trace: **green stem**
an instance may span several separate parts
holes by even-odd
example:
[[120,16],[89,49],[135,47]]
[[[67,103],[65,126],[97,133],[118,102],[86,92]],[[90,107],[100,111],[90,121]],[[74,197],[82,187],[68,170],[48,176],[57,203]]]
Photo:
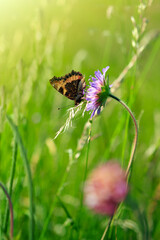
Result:
[[[12,164],[10,177],[9,190],[9,195],[12,196],[13,180],[14,180],[15,172],[16,165],[17,155],[17,142],[15,138],[14,141],[13,151],[12,160]],[[8,232],[7,231],[9,216],[9,204],[7,203],[5,212],[4,223],[4,233]]]
[[111,216],[109,221],[107,225],[101,238],[101,240],[104,240],[105,237],[107,232],[109,231],[110,227],[112,222],[113,216]]
[[13,239],[13,228],[14,230],[13,223],[14,223],[13,218],[13,207],[10,196],[9,195],[4,185],[0,182],[0,186],[4,192],[8,200],[10,212],[10,238]]
[[[87,152],[86,156],[86,160],[84,174],[83,181],[83,185],[82,190],[83,188],[84,189],[85,180],[86,180],[88,165],[89,153],[90,146],[91,136],[91,129],[92,125],[91,125],[90,126],[88,140]],[[82,191],[81,200],[80,205],[80,209],[82,207],[83,201],[83,190]],[[91,121],[90,119],[91,123],[92,124],[92,120]]]
[[[91,125],[90,126],[88,140],[87,154],[86,159],[85,169],[83,183],[84,184],[86,179],[88,166],[89,152],[90,147],[91,135],[92,125]],[[91,121],[90,119],[91,123],[92,124],[92,120]]]
[[23,143],[22,139],[20,135],[17,127],[13,122],[9,116],[6,116],[10,126],[11,127],[14,134],[17,142],[19,146],[20,150],[21,156],[23,160],[26,171],[27,176],[28,180],[29,191],[30,207],[30,213],[29,235],[29,239],[32,240],[34,239],[34,211],[33,194],[33,186],[31,172],[28,159],[27,156],[27,154],[24,146]]
[[135,128],[135,136],[134,138],[131,152],[130,157],[126,171],[126,177],[128,177],[129,173],[129,172],[131,168],[135,153],[138,139],[138,125],[136,120],[131,110],[130,109],[125,103],[115,96],[111,94],[108,95],[117,101],[127,110],[131,117],[133,121]]
[[[83,203],[83,199],[84,187],[87,175],[88,166],[89,152],[90,146],[91,136],[92,124],[92,120],[90,120],[91,126],[90,124],[88,139],[87,151],[86,158],[85,167],[83,180],[82,185],[82,190],[80,202],[80,206],[78,214],[78,217],[77,224],[80,230],[79,224],[80,226],[80,219],[82,208]],[[78,240],[79,238],[79,231],[78,233]]]

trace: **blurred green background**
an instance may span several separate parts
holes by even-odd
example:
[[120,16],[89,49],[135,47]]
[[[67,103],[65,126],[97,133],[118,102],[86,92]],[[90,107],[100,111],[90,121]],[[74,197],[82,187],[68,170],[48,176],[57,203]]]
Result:
[[[6,112],[18,127],[25,147],[30,164],[33,179],[35,211],[35,239],[40,239],[47,218],[52,209],[55,195],[66,170],[70,157],[68,148],[74,157],[78,141],[81,137],[84,126],[90,115],[86,112],[84,118],[80,113],[73,121],[73,126],[53,140],[56,133],[65,122],[67,118],[67,108],[57,109],[68,105],[75,106],[73,102],[59,94],[49,83],[50,77],[64,75],[72,70],[79,71],[85,76],[87,84],[90,75],[94,76],[94,71],[99,70],[109,65],[110,84],[114,81],[136,53],[142,38],[154,31],[159,31],[160,25],[160,1],[119,0],[112,1],[106,0],[42,0],[36,1],[13,0],[0,0],[0,180],[8,187],[10,176],[14,140],[13,133],[5,117]],[[132,109],[139,124],[139,140],[130,185],[130,199],[123,204],[122,209],[112,229],[111,239],[159,239],[160,231],[160,160],[160,94],[159,68],[160,58],[160,38],[157,34],[150,42],[140,56],[133,67],[126,75],[123,82],[115,95],[125,101]],[[79,218],[79,230],[75,229],[69,221],[66,213],[60,203],[56,201],[53,210],[42,239],[100,239],[107,222],[106,217],[93,214],[84,206],[80,209],[80,201],[82,194],[82,184],[84,177],[87,144],[86,143],[77,161],[73,164],[61,195],[61,199],[75,221]],[[133,124],[125,111],[116,103],[112,101],[106,107],[100,116],[94,119],[92,127],[93,140],[90,145],[89,154],[88,173],[99,163],[114,158],[119,160],[123,167],[127,166],[129,155],[134,134]],[[28,191],[28,184],[21,155],[18,150],[12,197],[15,227],[14,233],[15,239],[28,239],[29,204]],[[147,24],[145,31],[139,38],[135,40],[133,31],[135,27],[131,20],[131,15],[135,19],[137,28],[140,34],[143,18]],[[3,223],[6,201],[1,191],[0,196],[0,211],[1,227]],[[140,13],[138,6],[145,7]],[[133,41],[137,44],[134,48]]]

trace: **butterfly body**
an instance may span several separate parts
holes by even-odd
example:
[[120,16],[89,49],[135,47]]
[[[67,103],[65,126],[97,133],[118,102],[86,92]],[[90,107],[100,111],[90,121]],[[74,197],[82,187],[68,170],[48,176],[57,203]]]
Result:
[[52,86],[59,92],[63,95],[70,99],[75,101],[75,105],[77,105],[82,101],[84,94],[84,92],[83,92],[86,86],[86,84],[83,75],[79,72],[75,72],[77,71],[72,70],[71,73],[64,75],[66,76],[59,77],[55,77],[55,76],[51,79],[49,80]]

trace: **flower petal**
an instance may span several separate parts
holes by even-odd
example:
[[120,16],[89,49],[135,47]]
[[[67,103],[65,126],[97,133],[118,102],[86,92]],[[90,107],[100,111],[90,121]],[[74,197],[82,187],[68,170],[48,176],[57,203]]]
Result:
[[[102,70],[103,74],[98,70],[99,71],[95,71],[95,77],[91,77],[89,80],[89,83],[90,85],[86,93],[85,99],[87,100],[86,111],[92,111],[91,118],[94,116],[96,111],[97,111],[97,114],[100,114],[101,110],[102,103],[104,106],[104,103],[109,95],[108,94],[107,90],[109,91],[106,87],[105,78],[105,74],[106,72],[109,68],[109,66],[108,66]],[[102,97],[100,98],[102,92],[106,92],[107,94],[108,95],[102,94],[104,95],[103,99]]]
[[98,70],[99,71],[95,71],[95,75],[96,77],[99,81],[103,81],[103,77],[102,73]]
[[100,106],[97,111],[98,116],[99,115],[101,111],[101,106]]
[[96,109],[92,112],[91,117],[92,118],[94,116]]
[[93,103],[87,103],[86,107],[86,111],[94,110],[95,107]]
[[92,76],[92,81],[95,82],[97,82],[97,78],[93,77]]
[[107,66],[107,67],[102,69],[103,75],[104,78],[105,76],[105,74],[109,68],[109,66]]
[[91,86],[96,89],[100,91],[101,89],[101,85],[100,84],[95,82],[91,82]]

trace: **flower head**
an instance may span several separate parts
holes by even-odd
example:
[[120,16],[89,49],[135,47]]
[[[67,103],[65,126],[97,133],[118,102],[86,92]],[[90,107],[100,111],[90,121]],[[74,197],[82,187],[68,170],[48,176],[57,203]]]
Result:
[[97,213],[104,214],[112,216],[114,213],[119,203],[124,200],[128,192],[128,187],[126,179],[125,171],[123,170],[118,162],[114,161],[110,161],[106,163],[101,165],[94,170],[93,171],[89,177],[85,185],[84,193],[84,200],[86,205]]
[[88,111],[92,110],[91,118],[93,117],[96,111],[97,111],[97,114],[100,114],[101,108],[103,106],[104,106],[106,101],[108,97],[110,92],[109,81],[106,81],[105,76],[106,73],[109,68],[109,66],[108,66],[102,70],[103,74],[99,71],[99,70],[95,72],[95,77],[92,77],[92,82],[90,82],[90,86],[87,91],[86,96],[87,103],[86,107],[86,111]]

